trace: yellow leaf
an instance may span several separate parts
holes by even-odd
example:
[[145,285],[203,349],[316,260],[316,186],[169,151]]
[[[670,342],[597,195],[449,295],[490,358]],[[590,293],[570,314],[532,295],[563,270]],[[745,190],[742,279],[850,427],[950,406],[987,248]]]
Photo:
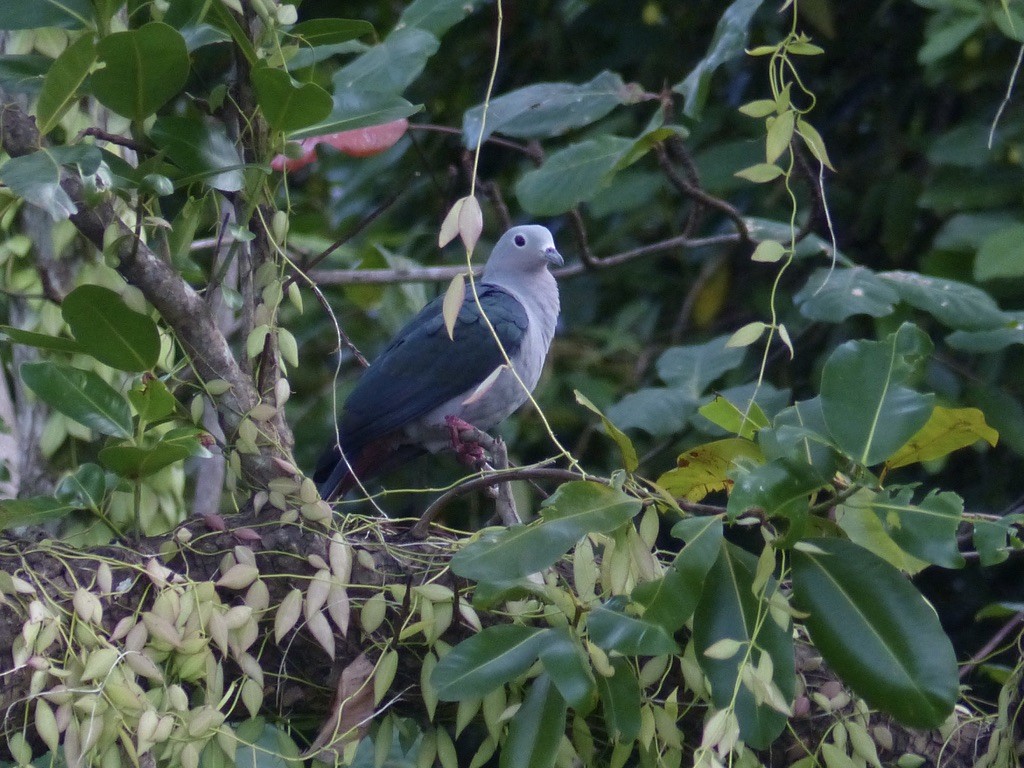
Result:
[[753,441],[741,438],[728,438],[700,445],[679,455],[676,468],[665,473],[656,482],[675,498],[685,498],[691,501],[699,501],[712,492],[729,489],[733,484],[727,475],[737,458],[748,458],[757,461],[763,460],[760,450]]
[[984,440],[991,446],[995,446],[998,440],[998,433],[986,423],[983,412],[975,408],[946,408],[936,405],[927,423],[884,463],[888,470],[915,463],[930,461],[944,456],[954,451],[971,445],[980,440]]

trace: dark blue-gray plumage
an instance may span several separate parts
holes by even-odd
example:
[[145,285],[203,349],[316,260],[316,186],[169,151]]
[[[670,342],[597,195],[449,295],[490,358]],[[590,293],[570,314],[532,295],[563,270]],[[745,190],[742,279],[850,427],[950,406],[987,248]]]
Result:
[[[554,331],[559,309],[557,286],[547,267],[563,263],[548,229],[534,224],[509,229],[496,244],[476,288],[480,306],[468,289],[450,339],[443,316],[443,296],[429,303],[400,332],[363,375],[343,406],[338,425],[338,440],[320,458],[314,477],[323,498],[339,495],[356,485],[356,476],[361,482],[424,450],[435,452],[451,445],[449,418],[454,417],[487,431],[525,403],[538,380]],[[519,378],[506,368],[495,374],[505,364],[506,354]],[[493,334],[481,314],[481,309],[494,329]]]

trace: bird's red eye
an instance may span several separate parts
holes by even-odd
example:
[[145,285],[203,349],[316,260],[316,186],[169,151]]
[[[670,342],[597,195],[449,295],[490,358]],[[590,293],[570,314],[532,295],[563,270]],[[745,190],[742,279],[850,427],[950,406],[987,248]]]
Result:
[[514,239],[515,246],[522,247],[526,244],[526,238],[522,235],[516,235]]

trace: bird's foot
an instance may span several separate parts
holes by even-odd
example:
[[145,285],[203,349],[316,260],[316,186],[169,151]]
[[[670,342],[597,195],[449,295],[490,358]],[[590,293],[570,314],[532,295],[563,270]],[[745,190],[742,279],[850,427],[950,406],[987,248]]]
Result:
[[479,469],[486,464],[487,458],[483,443],[491,440],[488,435],[464,420],[454,415],[447,415],[445,419],[452,446],[459,461],[468,466]]

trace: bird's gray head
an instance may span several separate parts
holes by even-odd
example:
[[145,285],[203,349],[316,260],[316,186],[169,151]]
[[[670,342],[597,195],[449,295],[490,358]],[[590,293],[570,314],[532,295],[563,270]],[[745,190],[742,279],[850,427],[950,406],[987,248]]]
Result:
[[550,266],[563,266],[564,260],[557,250],[552,235],[548,229],[539,225],[523,225],[514,227],[505,232],[496,244],[485,267],[484,278],[493,278],[500,274],[527,274],[543,270]]

